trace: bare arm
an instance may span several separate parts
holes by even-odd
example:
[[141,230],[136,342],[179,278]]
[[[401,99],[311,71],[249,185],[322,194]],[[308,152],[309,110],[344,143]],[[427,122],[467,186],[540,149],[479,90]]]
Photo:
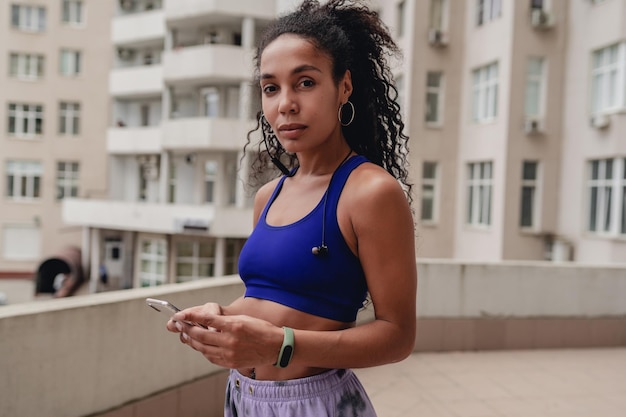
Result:
[[[355,368],[373,366],[401,360],[411,353],[415,342],[417,277],[414,246],[413,221],[405,196],[397,182],[388,175],[382,175],[377,167],[361,170],[355,184],[345,196],[345,202],[359,257],[363,266],[376,315],[373,322],[345,330],[329,331],[295,330],[295,351],[292,363],[303,366],[326,368]],[[217,328],[221,332],[211,333],[198,329],[187,329],[192,340],[187,342],[214,363],[231,368],[272,364],[276,362],[278,351],[282,343],[283,333],[282,329],[265,321],[246,316],[212,315],[200,317],[186,315],[179,318],[189,320],[201,320],[209,326]]]

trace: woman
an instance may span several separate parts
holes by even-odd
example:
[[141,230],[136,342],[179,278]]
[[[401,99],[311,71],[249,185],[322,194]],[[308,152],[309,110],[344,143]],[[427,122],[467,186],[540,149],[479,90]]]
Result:
[[[224,415],[320,417],[328,415],[375,416],[374,409],[356,377],[348,368],[370,367],[402,360],[412,352],[415,336],[417,274],[414,249],[413,222],[409,205],[410,188],[405,167],[407,142],[385,53],[398,50],[378,16],[363,6],[340,0],[332,0],[323,5],[307,0],[294,12],[277,20],[266,32],[259,45],[255,62],[263,102],[258,125],[265,137],[255,167],[261,167],[268,156],[279,165],[284,174],[259,188],[254,203],[254,230],[240,254],[239,272],[246,286],[246,294],[226,307],[211,303],[184,310],[168,322],[168,330],[181,333],[181,340],[216,364],[231,369]],[[368,293],[375,311],[375,320],[356,326],[356,312],[362,307]],[[209,329],[186,325],[182,321],[201,323]],[[281,166],[280,157],[291,167]]]

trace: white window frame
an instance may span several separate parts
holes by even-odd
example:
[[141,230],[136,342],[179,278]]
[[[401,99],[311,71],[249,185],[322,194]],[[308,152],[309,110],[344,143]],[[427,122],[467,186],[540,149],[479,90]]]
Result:
[[77,136],[80,132],[80,119],[81,107],[80,103],[74,102],[59,102],[59,126],[58,133],[62,135]]
[[140,287],[149,287],[161,285],[167,283],[167,241],[163,238],[153,238],[143,237],[139,243],[139,266],[138,283]]
[[[215,239],[210,240],[203,240],[199,241],[183,240],[176,242],[176,283],[185,282],[214,277],[216,268],[216,254],[217,244]],[[179,253],[180,244],[192,244],[192,256],[181,256]],[[179,264],[187,264],[191,265],[192,271],[191,275],[179,275]],[[207,256],[203,257],[200,250],[200,245],[209,245],[209,252],[212,252],[212,256]],[[209,275],[201,275],[200,272],[201,267],[206,267]]]
[[10,53],[9,72],[9,76],[23,80],[38,80],[43,78],[44,70],[44,56],[39,54],[19,53],[14,52]]
[[[423,161],[422,166],[422,188],[421,193],[420,220],[426,224],[434,224],[438,222],[439,200],[439,191],[440,163],[433,161]],[[424,217],[424,208],[425,202],[429,202],[431,209],[431,217]],[[433,173],[433,177],[427,177],[427,164],[431,164],[433,167],[432,171]]]
[[77,50],[62,48],[60,52],[60,57],[59,66],[60,74],[64,76],[76,76],[82,73],[82,51]]
[[73,26],[77,26],[79,27],[84,26],[85,22],[85,5],[83,0],[63,0],[61,10],[61,19],[62,23]]
[[5,173],[6,183],[6,198],[13,200],[18,200],[29,201],[41,199],[43,169],[42,164],[37,161],[15,160],[8,160],[6,166]]
[[11,23],[12,27],[23,31],[36,32],[42,32],[46,30],[46,16],[47,12],[45,7],[33,5],[11,4]]
[[[626,217],[626,172],[626,158],[618,157],[593,160],[588,161],[587,190],[587,214],[586,229],[588,233],[600,236],[626,236]],[[598,171],[597,178],[593,179],[593,165],[597,163]]]
[[[523,230],[537,232],[540,228],[540,215],[542,186],[542,166],[540,162],[536,160],[524,160],[522,163],[522,170],[520,196],[520,208],[519,227]],[[535,178],[524,178],[526,164],[535,164]],[[531,221],[529,225],[524,225],[524,207],[530,206],[530,219]],[[531,193],[530,198],[531,199],[530,204],[526,204],[525,199],[525,190],[530,190]]]
[[[25,103],[8,103],[8,113],[7,128],[8,134],[14,137],[29,139],[36,138],[43,134],[44,113],[43,109],[43,105],[39,104]],[[10,123],[12,119],[14,123]]]
[[57,161],[57,174],[56,181],[57,192],[56,197],[58,201],[68,197],[77,197],[79,191],[80,169],[80,165],[78,162],[70,161]]
[[547,66],[545,57],[529,57],[527,61],[526,83],[525,90],[525,114],[526,118],[541,118],[544,116],[545,108]]
[[472,120],[477,123],[489,123],[496,119],[498,112],[498,98],[499,88],[498,84],[499,70],[498,62],[494,62],[481,67],[473,71],[472,95]]
[[39,260],[41,257],[41,243],[42,241],[40,228],[36,225],[30,224],[18,224],[5,224],[2,228],[2,258],[8,260],[26,261],[31,260]]
[[238,261],[241,250],[245,242],[245,239],[233,238],[226,238],[224,246],[224,275],[238,274]]
[[591,113],[596,114],[613,112],[626,109],[626,96],[625,92],[626,84],[626,41],[621,43],[613,44],[593,52],[592,57],[591,84],[592,91],[591,98]]
[[487,227],[491,226],[492,210],[493,180],[493,164],[490,160],[483,162],[468,163],[467,192],[467,201],[468,207],[466,221],[468,225],[476,227]]
[[204,166],[204,202],[210,204],[216,203],[217,195],[218,181],[219,169],[219,165],[218,161],[214,160],[206,160]]
[[444,31],[448,28],[448,0],[430,0],[429,19],[429,28]]
[[502,0],[476,0],[476,15],[477,19],[476,22],[477,26],[481,26],[494,20],[498,18],[502,15]]
[[406,0],[400,0],[396,5],[396,14],[397,34],[399,38],[402,38],[405,34],[407,26],[406,21],[407,23],[406,16],[407,4]]
[[[443,115],[444,103],[443,105],[445,83],[443,71],[428,71],[426,75],[426,86],[425,109],[424,119],[427,126],[436,127],[443,125]],[[436,117],[432,120],[429,120],[429,107],[430,102],[429,97],[433,96],[435,97],[436,109],[435,113]],[[438,85],[430,85],[430,75],[436,75],[439,77],[438,81]]]

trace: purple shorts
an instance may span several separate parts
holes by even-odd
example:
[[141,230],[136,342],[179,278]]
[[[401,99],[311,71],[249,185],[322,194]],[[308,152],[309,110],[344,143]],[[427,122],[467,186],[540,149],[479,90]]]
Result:
[[273,381],[255,380],[244,376],[235,370],[231,370],[227,384],[224,417],[242,417],[246,416],[265,417],[377,417],[374,409],[363,387],[354,373],[350,370],[336,369],[309,377],[285,381]]

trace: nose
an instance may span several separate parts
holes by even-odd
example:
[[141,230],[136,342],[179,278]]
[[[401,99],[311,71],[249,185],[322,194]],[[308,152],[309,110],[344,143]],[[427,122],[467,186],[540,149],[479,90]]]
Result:
[[281,114],[290,113],[296,113],[299,108],[294,96],[291,92],[284,92],[281,96],[279,101],[278,110]]

